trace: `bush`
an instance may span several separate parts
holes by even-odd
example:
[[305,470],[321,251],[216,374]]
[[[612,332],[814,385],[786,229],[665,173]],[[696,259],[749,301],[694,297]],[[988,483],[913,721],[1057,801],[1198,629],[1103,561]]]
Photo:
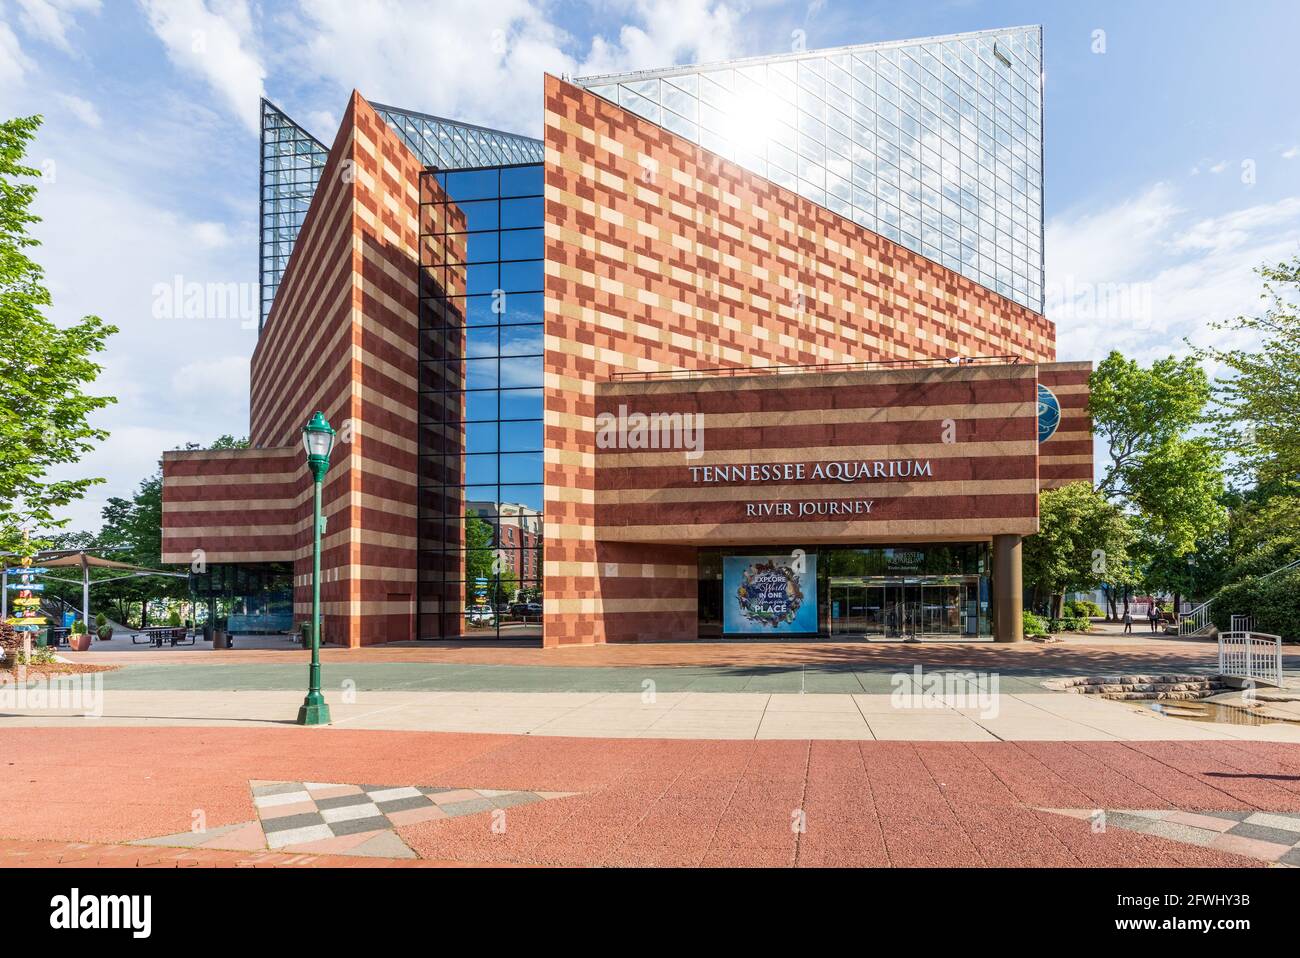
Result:
[[1210,610],[1212,619],[1220,631],[1228,631],[1232,615],[1251,615],[1254,619],[1254,629],[1260,632],[1282,636],[1284,641],[1300,642],[1300,568],[1265,578],[1248,578],[1225,587],[1215,596]]
[[168,619],[168,627],[177,628],[181,626],[181,616],[179,610],[173,610],[169,612]]
[[97,630],[102,630],[107,626],[108,622],[107,616],[101,611],[96,614],[95,618],[95,622]]
[[1025,635],[1040,636],[1049,634],[1048,624],[1042,618],[1030,611],[1024,611],[1022,619],[1023,623],[1023,631]]
[[1093,601],[1084,599],[1066,601],[1064,610],[1067,618],[1080,618],[1084,619],[1095,618],[1101,618],[1105,616],[1104,610]]

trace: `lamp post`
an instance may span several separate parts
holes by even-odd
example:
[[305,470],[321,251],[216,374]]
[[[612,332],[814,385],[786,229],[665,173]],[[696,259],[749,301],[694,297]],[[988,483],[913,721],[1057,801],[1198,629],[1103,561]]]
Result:
[[320,725],[330,723],[329,708],[320,690],[320,586],[321,540],[323,518],[321,513],[322,483],[328,468],[335,432],[319,410],[303,429],[303,443],[314,486],[313,528],[312,623],[312,643],[308,693],[298,713],[298,725]]

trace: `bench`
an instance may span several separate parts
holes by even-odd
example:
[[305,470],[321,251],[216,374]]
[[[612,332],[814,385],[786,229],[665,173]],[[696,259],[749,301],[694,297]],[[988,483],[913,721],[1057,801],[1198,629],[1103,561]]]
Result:
[[182,627],[165,627],[161,628],[145,628],[141,633],[133,634],[132,639],[133,644],[149,644],[160,649],[166,645],[174,647],[180,644],[195,645],[195,636],[189,629]]

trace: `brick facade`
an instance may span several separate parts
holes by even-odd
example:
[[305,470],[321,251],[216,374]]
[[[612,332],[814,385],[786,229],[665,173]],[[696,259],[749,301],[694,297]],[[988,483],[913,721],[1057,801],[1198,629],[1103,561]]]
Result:
[[[622,566],[635,550],[597,541],[594,430],[597,384],[618,371],[648,371],[928,358],[1006,356],[1040,363],[1055,360],[1055,327],[1045,318],[576,86],[548,75],[545,87],[546,199],[546,312],[545,643],[551,645],[608,641],[616,636],[606,630],[626,583],[607,583],[603,568]],[[660,561],[642,560],[639,579],[673,580],[690,557],[679,549]]]

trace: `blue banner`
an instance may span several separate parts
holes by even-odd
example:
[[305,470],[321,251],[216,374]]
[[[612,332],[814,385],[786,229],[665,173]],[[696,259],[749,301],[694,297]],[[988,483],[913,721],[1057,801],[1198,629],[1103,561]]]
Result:
[[723,560],[723,634],[809,634],[818,632],[815,556],[770,555],[766,556],[726,556]]

